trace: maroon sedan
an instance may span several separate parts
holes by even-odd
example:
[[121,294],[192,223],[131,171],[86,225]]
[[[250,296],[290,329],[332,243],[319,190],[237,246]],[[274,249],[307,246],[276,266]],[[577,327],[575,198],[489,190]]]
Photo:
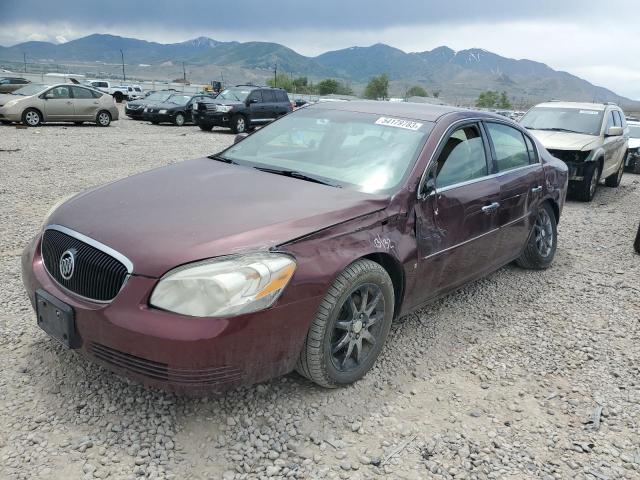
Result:
[[543,269],[551,264],[557,247],[557,226],[567,191],[567,166],[552,157],[527,131],[503,117],[448,107],[378,102],[316,104],[297,111],[238,141],[218,154],[157,169],[80,193],[56,208],[23,254],[23,280],[42,328],[68,348],[77,349],[111,369],[153,385],[175,390],[220,390],[296,371],[322,386],[333,387],[357,381],[371,368],[384,345],[392,320],[513,261],[526,268]]

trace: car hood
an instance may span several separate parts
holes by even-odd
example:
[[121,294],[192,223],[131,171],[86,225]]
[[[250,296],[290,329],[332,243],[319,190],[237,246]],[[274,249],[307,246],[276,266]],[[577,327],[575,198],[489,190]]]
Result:
[[19,99],[30,98],[26,96],[7,94],[0,94],[0,107],[12,100],[17,100]]
[[244,106],[246,105],[242,102],[234,101],[229,101],[214,99],[212,99],[211,103],[218,105],[233,106]]
[[147,106],[152,106],[154,108],[171,110],[174,109],[184,109],[186,106],[186,104],[182,105],[177,104],[173,103],[167,103],[164,102],[160,103],[155,103]]
[[62,225],[94,239],[120,252],[132,261],[135,273],[155,277],[162,275],[175,266],[202,259],[246,251],[270,248],[342,222],[386,208],[390,197],[361,193],[259,171],[248,167],[230,165],[206,158],[202,158],[172,165],[140,174],[81,193],[59,207],[48,219],[48,224]]
[[549,131],[530,129],[530,133],[534,135],[543,145],[547,150],[582,150],[593,149],[598,143],[601,138],[597,136],[574,133],[564,132]]

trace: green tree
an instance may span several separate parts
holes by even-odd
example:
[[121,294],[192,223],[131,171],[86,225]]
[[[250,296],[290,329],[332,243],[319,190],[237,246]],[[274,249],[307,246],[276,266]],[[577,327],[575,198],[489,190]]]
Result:
[[489,90],[480,93],[478,98],[476,102],[476,107],[483,108],[494,108],[498,102],[499,98],[499,93]]
[[367,85],[364,92],[364,97],[368,99],[384,99],[388,98],[388,92],[389,80],[387,74],[383,74],[372,78]]
[[496,105],[497,108],[504,109],[512,109],[513,107],[509,99],[508,99],[506,91],[503,91],[500,95],[500,96]]
[[268,86],[282,88],[289,92],[292,92],[294,88],[294,83],[292,79],[288,75],[284,74],[278,74],[275,79],[270,77],[266,82]]
[[432,93],[433,97],[435,98],[439,98],[439,97],[441,93],[441,91],[439,90],[434,90]]
[[322,95],[326,95],[333,94],[337,93],[339,86],[339,82],[334,79],[326,79],[317,83],[316,87],[319,94]]
[[428,94],[426,90],[420,86],[412,86],[412,87],[408,89],[406,93],[406,97],[411,97],[415,96],[422,97],[428,97]]

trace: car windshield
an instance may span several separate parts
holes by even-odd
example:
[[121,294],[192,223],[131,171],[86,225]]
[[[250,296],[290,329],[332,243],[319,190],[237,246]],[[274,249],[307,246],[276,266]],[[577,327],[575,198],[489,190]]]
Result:
[[335,110],[325,107],[300,109],[257,131],[215,158],[244,165],[299,177],[303,176],[334,185],[370,193],[389,193],[395,191],[409,172],[433,126],[432,122],[409,120],[372,114]]
[[30,84],[26,86],[18,89],[11,93],[14,95],[29,96],[38,94],[45,90],[49,86],[42,84]]
[[600,135],[603,114],[603,110],[551,107],[533,107],[519,122],[527,129],[542,130],[561,131],[591,135]]
[[640,125],[628,125],[629,127],[629,134],[630,138],[640,139]]
[[179,105],[186,105],[189,101],[191,98],[191,96],[185,95],[171,95],[166,101],[167,103],[171,103]]
[[248,95],[250,94],[251,90],[246,88],[229,88],[231,89],[226,89],[219,93],[216,99],[221,100],[235,101],[244,102]]

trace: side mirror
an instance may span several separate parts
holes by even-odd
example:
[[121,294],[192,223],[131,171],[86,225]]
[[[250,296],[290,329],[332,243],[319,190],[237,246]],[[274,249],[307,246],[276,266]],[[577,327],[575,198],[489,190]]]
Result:
[[254,98],[247,100],[248,105],[249,104],[253,104],[258,103],[258,99]]
[[249,134],[245,132],[244,132],[236,135],[234,139],[234,144],[236,144],[248,136]]
[[49,92],[45,93],[47,94],[44,94],[42,98],[46,100],[54,98],[53,94]]
[[623,135],[623,127],[614,126],[613,127],[609,127],[609,128],[606,133],[606,136],[619,136]]

